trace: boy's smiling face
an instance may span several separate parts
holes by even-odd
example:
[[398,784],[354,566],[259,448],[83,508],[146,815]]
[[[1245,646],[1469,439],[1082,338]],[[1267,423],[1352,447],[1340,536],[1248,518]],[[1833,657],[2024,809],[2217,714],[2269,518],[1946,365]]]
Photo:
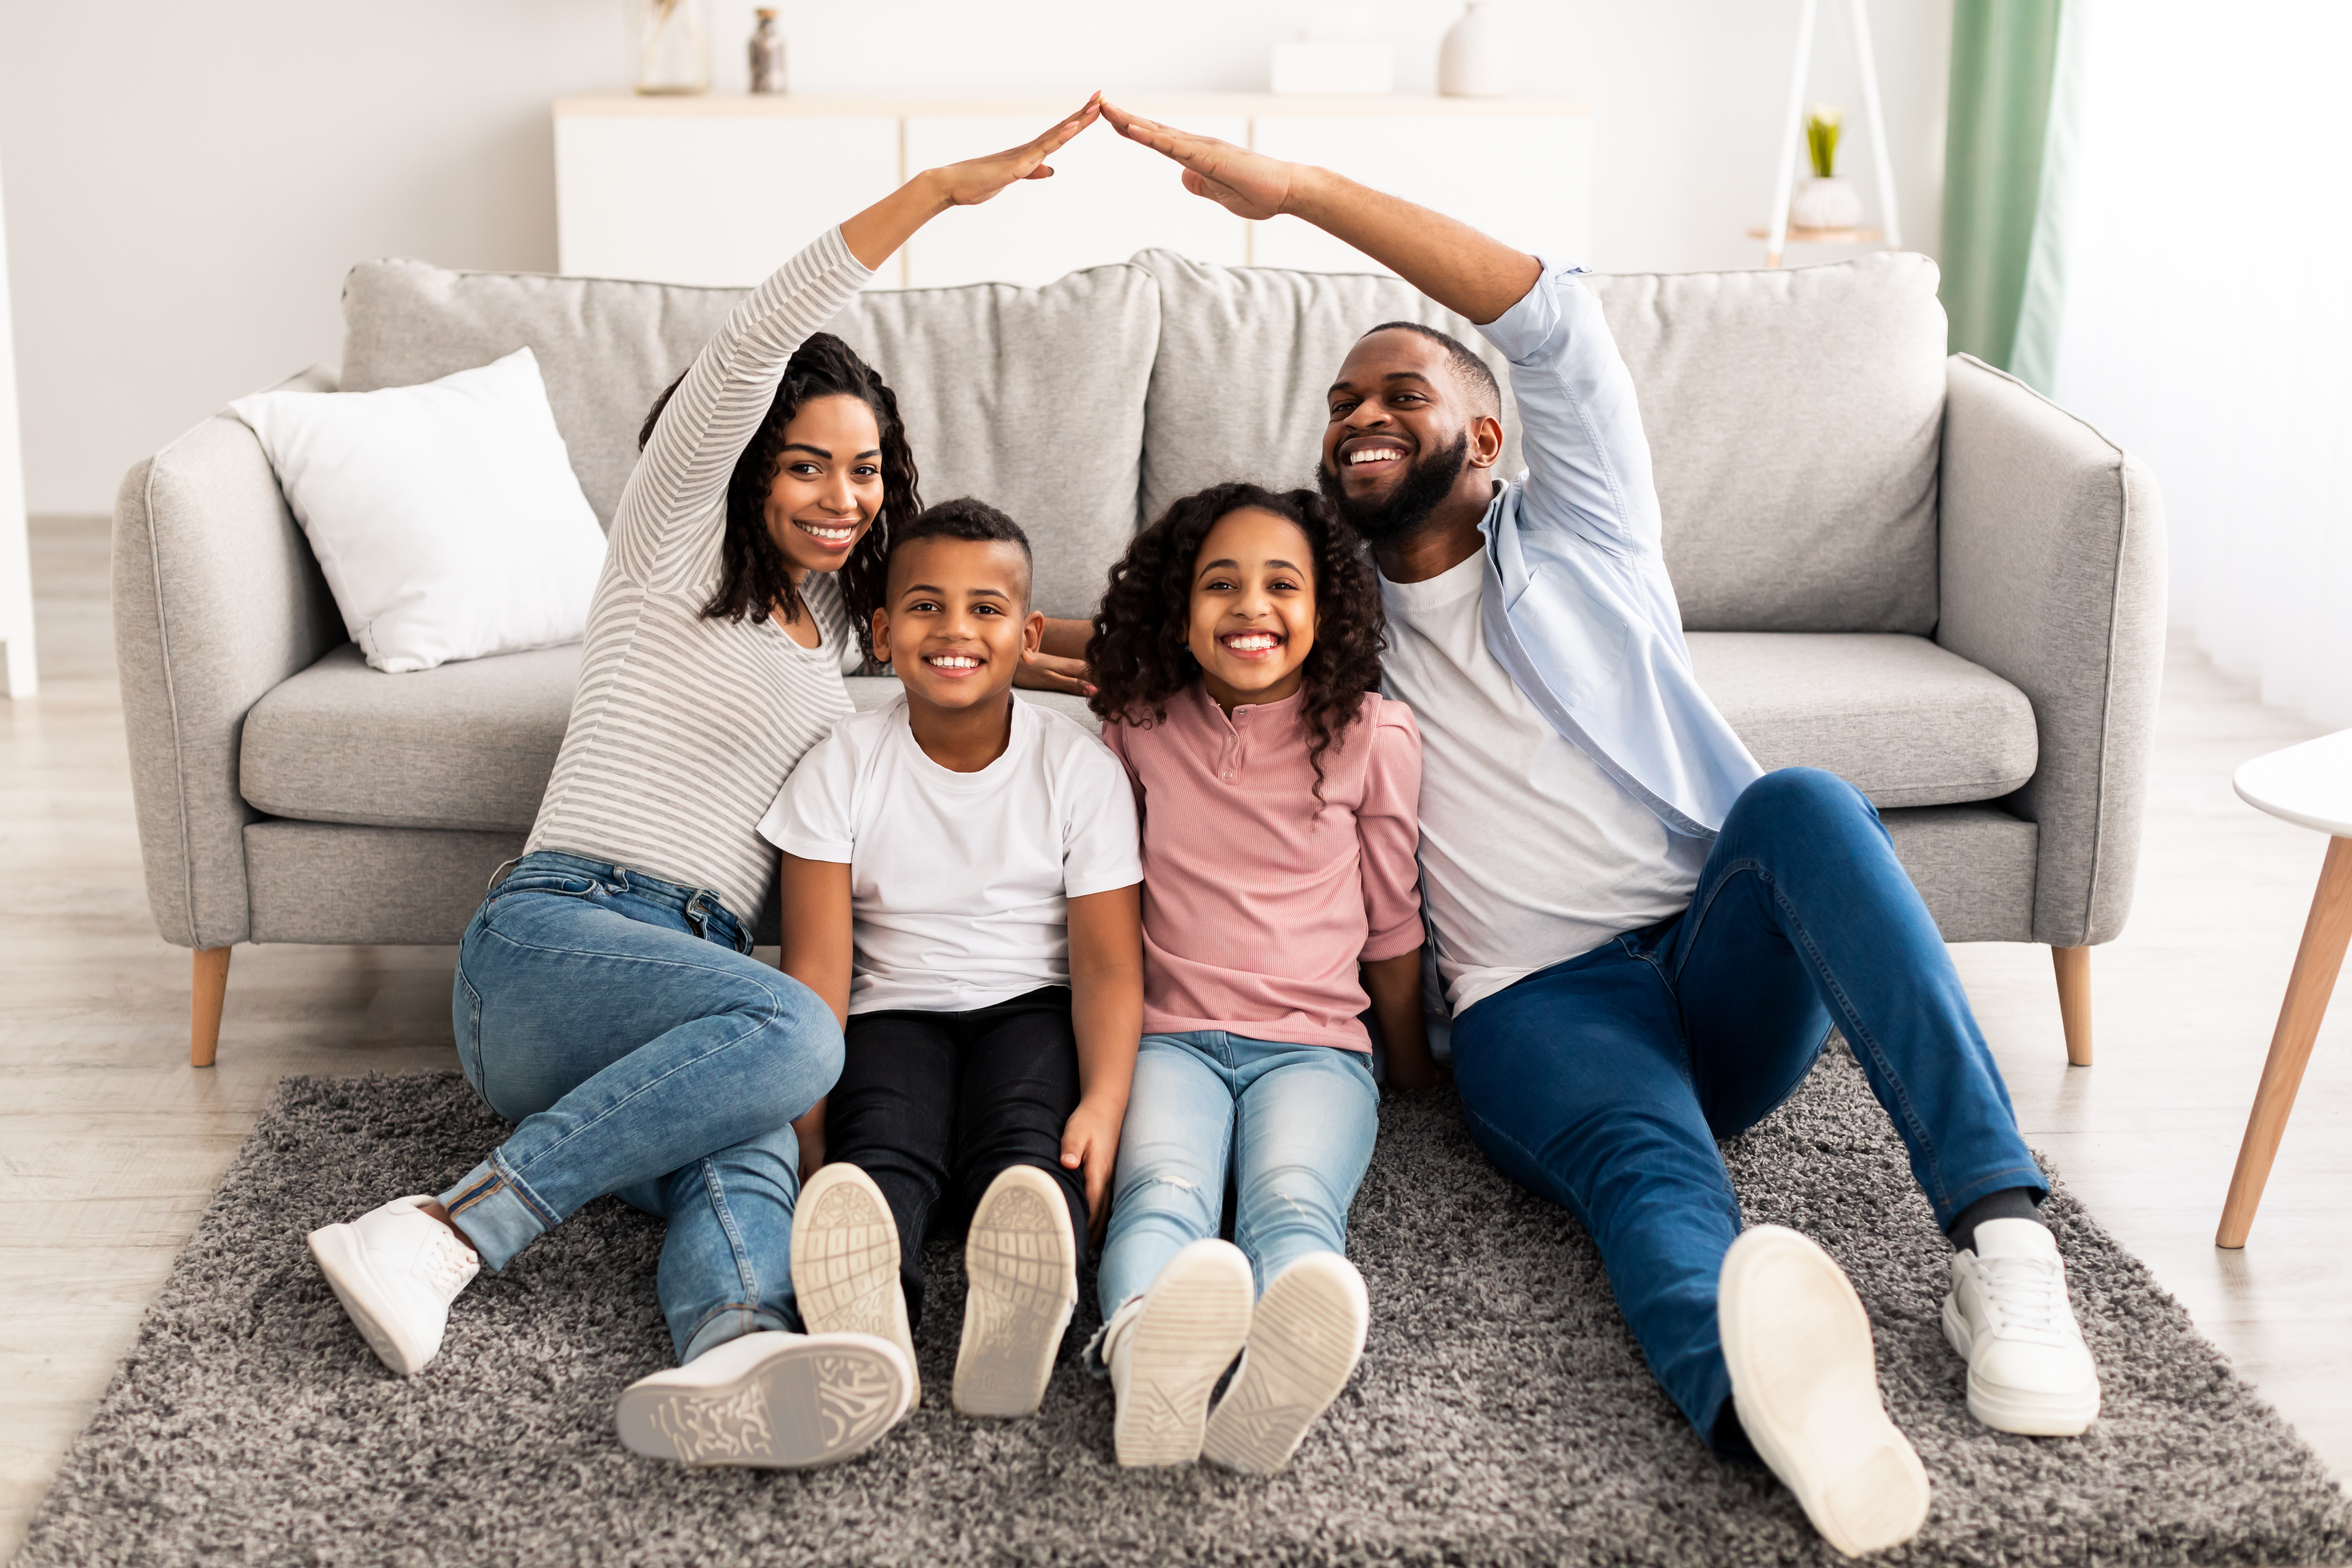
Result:
[[901,545],[890,557],[886,605],[875,613],[874,645],[889,660],[912,701],[957,711],[1006,697],[1024,652],[1035,652],[1042,640],[1045,620],[1029,608],[1030,563],[1022,549],[1013,542],[931,536]]

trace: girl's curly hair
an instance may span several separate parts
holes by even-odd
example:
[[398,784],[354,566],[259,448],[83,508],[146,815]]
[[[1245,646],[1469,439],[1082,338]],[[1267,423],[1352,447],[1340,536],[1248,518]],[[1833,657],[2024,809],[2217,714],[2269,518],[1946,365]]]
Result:
[[1104,721],[1145,725],[1165,720],[1167,703],[1201,676],[1201,668],[1188,647],[1191,585],[1202,543],[1218,521],[1239,509],[1263,510],[1292,522],[1310,543],[1317,615],[1314,645],[1305,662],[1299,722],[1316,775],[1315,794],[1320,802],[1324,755],[1358,719],[1365,693],[1379,686],[1386,641],[1384,610],[1360,539],[1317,490],[1301,489],[1277,492],[1248,482],[1216,485],[1177,500],[1136,537],[1113,568],[1085,656],[1097,689],[1089,706]]
[[[795,414],[811,399],[832,395],[854,396],[872,409],[878,426],[883,507],[839,571],[842,594],[851,625],[869,657],[873,612],[884,602],[891,531],[920,512],[919,476],[892,390],[840,337],[820,331],[793,353],[766,416],[738,459],[728,484],[720,580],[700,613],[710,619],[751,620],[780,605],[785,622],[796,622],[803,607],[788,577],[786,558],[765,527],[764,506],[782,461],[786,428]],[[646,447],[672,396],[685,379],[684,373],[656,398],[640,433],[639,449]]]

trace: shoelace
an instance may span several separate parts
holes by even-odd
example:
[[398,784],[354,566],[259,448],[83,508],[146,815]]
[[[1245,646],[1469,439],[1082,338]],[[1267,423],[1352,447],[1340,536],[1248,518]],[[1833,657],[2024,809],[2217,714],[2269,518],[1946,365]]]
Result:
[[455,1238],[444,1233],[435,1238],[434,1244],[418,1261],[418,1267],[425,1280],[446,1302],[453,1300],[469,1280],[477,1268],[475,1260]]
[[2024,1258],[1979,1258],[1975,1270],[1993,1318],[1995,1334],[2003,1339],[2056,1345],[2070,1342],[2073,1319],[2065,1288],[2063,1266],[2053,1261]]

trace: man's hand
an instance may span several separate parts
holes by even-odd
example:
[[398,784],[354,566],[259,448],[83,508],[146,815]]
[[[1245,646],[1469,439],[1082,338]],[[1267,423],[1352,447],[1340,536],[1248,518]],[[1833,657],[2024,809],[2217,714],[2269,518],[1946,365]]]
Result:
[[1108,1218],[1108,1199],[1125,1107],[1100,1100],[1083,1099],[1066,1124],[1060,1157],[1064,1168],[1080,1172],[1089,1214],[1089,1235],[1097,1242],[1103,1240]]
[[1013,685],[1024,689],[1063,692],[1089,699],[1097,690],[1090,679],[1090,670],[1083,659],[1057,657],[1041,651],[1024,653],[1014,673]]
[[1213,138],[1192,134],[1129,113],[1105,101],[1099,111],[1122,135],[1166,156],[1185,167],[1182,182],[1188,191],[1214,201],[1244,219],[1265,220],[1286,212],[1301,167]]

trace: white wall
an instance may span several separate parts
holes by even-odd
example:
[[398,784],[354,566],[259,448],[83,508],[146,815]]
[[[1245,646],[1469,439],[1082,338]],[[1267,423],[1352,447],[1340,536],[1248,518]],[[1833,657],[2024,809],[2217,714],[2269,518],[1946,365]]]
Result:
[[[621,0],[240,0],[227,6],[135,0],[102,6],[9,1],[0,6],[0,132],[29,498],[35,510],[104,511],[124,468],[232,396],[340,353],[339,279],[353,260],[393,254],[475,268],[551,269],[555,248],[549,99],[622,83]],[[1761,248],[1741,232],[1764,218],[1797,0],[1520,0],[1505,7],[1517,43],[1519,92],[1585,99],[1597,111],[1596,266],[1617,269],[1698,269],[1758,265]],[[790,0],[781,7],[795,89],[830,93],[946,90],[964,96],[1039,89],[1262,90],[1267,47],[1328,8],[1304,0],[1196,0],[1181,7],[1041,0]],[[1950,0],[1870,0],[1910,246],[1935,250]],[[1367,0],[1400,55],[1402,91],[1433,91],[1436,40],[1460,10],[1451,0]],[[1845,171],[1866,175],[1853,82],[1834,5],[1826,5],[1818,93],[1849,107],[1855,152]],[[751,5],[719,0],[719,87],[740,89]]]

